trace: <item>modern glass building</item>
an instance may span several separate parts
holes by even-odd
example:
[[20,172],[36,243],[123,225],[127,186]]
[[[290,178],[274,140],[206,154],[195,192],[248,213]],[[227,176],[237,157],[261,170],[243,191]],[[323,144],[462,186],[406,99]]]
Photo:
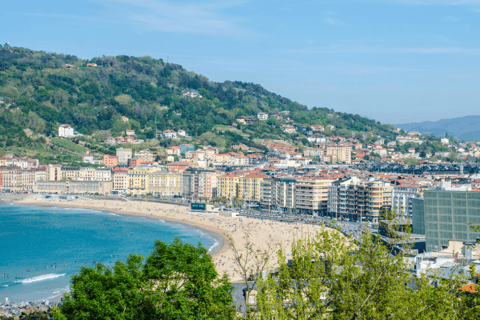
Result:
[[[480,232],[472,232],[469,223],[476,225],[480,225],[480,192],[462,191],[453,191],[427,190],[424,194],[423,206],[420,200],[416,199],[413,203],[413,233],[422,233],[424,227],[426,239],[426,247],[427,251],[432,251],[439,250],[448,246],[448,240],[454,240],[468,242],[475,241],[476,237],[480,237]],[[422,216],[424,224],[422,226]]]
[[412,233],[425,235],[425,224],[424,203],[424,199],[422,198],[413,198],[415,199],[411,199],[412,209]]

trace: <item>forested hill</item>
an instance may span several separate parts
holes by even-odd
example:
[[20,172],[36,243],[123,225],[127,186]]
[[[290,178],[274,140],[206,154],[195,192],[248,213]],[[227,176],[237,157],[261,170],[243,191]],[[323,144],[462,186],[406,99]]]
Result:
[[[109,130],[112,135],[121,134],[128,127],[142,133],[144,139],[154,138],[155,122],[159,132],[166,129],[185,129],[190,136],[198,137],[220,125],[233,125],[240,129],[240,137],[247,136],[236,120],[237,116],[255,115],[261,111],[274,114],[287,110],[291,112],[289,117],[299,124],[309,125],[316,124],[324,125],[333,124],[336,131],[329,134],[355,131],[359,132],[374,131],[385,137],[393,135],[393,128],[359,116],[321,108],[310,108],[268,91],[258,84],[228,81],[221,83],[211,82],[205,77],[185,70],[182,66],[147,57],[111,56],[82,60],[73,55],[49,53],[5,45],[0,47],[0,96],[4,103],[0,105],[0,148],[14,145],[25,146],[41,142],[55,135],[59,124],[71,124],[78,132],[89,135],[100,130]],[[248,128],[249,138],[267,139],[281,134],[280,125],[271,122],[268,127],[265,122]],[[186,89],[197,89],[203,98],[184,97],[181,92]],[[121,115],[131,119],[125,124],[121,119]],[[88,67],[87,63],[95,63],[97,67]],[[76,67],[66,68],[68,64]]]

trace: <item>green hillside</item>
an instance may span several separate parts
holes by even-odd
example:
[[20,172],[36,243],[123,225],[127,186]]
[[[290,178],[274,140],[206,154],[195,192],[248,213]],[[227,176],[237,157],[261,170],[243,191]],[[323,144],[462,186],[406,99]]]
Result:
[[[111,56],[83,60],[71,55],[49,53],[16,47],[0,46],[0,97],[4,97],[0,109],[0,146],[2,153],[11,152],[28,154],[45,152],[51,153],[55,146],[49,139],[56,136],[58,124],[68,123],[85,136],[84,140],[107,135],[122,135],[126,129],[135,129],[138,138],[152,142],[156,131],[185,129],[195,143],[209,143],[224,149],[232,143],[242,142],[252,144],[260,139],[282,139],[293,141],[306,141],[301,134],[288,135],[281,131],[281,121],[276,121],[272,118],[257,125],[241,125],[235,120],[239,116],[255,115],[261,111],[276,115],[282,111],[290,111],[289,117],[298,124],[309,125],[315,124],[335,126],[335,131],[326,134],[341,134],[374,131],[386,138],[394,138],[393,128],[359,116],[322,108],[310,108],[268,91],[258,84],[228,81],[221,83],[211,82],[206,77],[184,70],[182,66],[147,57]],[[196,89],[204,98],[183,97],[181,92],[186,89]],[[101,138],[89,142],[96,150],[107,151],[109,147],[101,144]],[[66,64],[78,67],[73,69],[64,68]],[[98,67],[87,67],[87,63],[95,63]],[[129,117],[129,122],[123,122],[121,116]]]

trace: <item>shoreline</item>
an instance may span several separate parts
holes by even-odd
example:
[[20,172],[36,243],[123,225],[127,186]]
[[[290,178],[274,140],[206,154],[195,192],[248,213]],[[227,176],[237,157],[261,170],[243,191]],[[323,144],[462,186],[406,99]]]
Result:
[[[113,209],[109,210],[105,210],[104,208],[91,206],[87,207],[68,202],[69,203],[53,201],[50,203],[47,201],[40,201],[23,200],[19,201],[16,201],[10,204],[25,206],[57,207],[79,209],[77,208],[95,210],[100,212],[117,214],[117,215],[129,217],[140,217],[157,220],[162,220],[166,223],[181,225],[198,230],[205,233],[213,239],[216,243],[209,253],[213,257],[225,251],[225,247],[228,240],[228,231],[217,228],[213,228],[209,226],[184,220],[176,219],[170,217],[146,215],[141,213],[125,212]],[[210,250],[210,247],[205,249]]]
[[[267,252],[271,258],[267,268],[272,270],[277,267],[276,253],[281,249],[287,257],[291,255],[292,245],[296,238],[303,236],[314,236],[318,232],[332,229],[317,225],[300,225],[294,222],[257,219],[243,216],[239,217],[232,217],[194,213],[190,213],[190,208],[177,204],[142,201],[126,201],[110,200],[78,199],[71,201],[67,201],[36,199],[30,199],[15,202],[16,205],[38,206],[87,209],[125,216],[159,219],[168,223],[173,223],[196,229],[214,239],[216,244],[209,253],[219,276],[226,274],[232,283],[242,281],[241,272],[236,262],[238,255],[249,256],[248,268],[252,268],[256,262],[247,252],[247,248],[256,252]],[[233,241],[234,249],[230,245],[230,239]]]

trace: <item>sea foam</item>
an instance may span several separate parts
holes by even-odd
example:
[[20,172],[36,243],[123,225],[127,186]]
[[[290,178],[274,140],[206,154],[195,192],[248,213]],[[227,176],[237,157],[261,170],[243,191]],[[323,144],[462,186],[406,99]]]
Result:
[[26,284],[40,281],[52,279],[60,277],[67,275],[65,273],[63,274],[48,274],[30,278],[19,280],[15,282],[19,283]]

